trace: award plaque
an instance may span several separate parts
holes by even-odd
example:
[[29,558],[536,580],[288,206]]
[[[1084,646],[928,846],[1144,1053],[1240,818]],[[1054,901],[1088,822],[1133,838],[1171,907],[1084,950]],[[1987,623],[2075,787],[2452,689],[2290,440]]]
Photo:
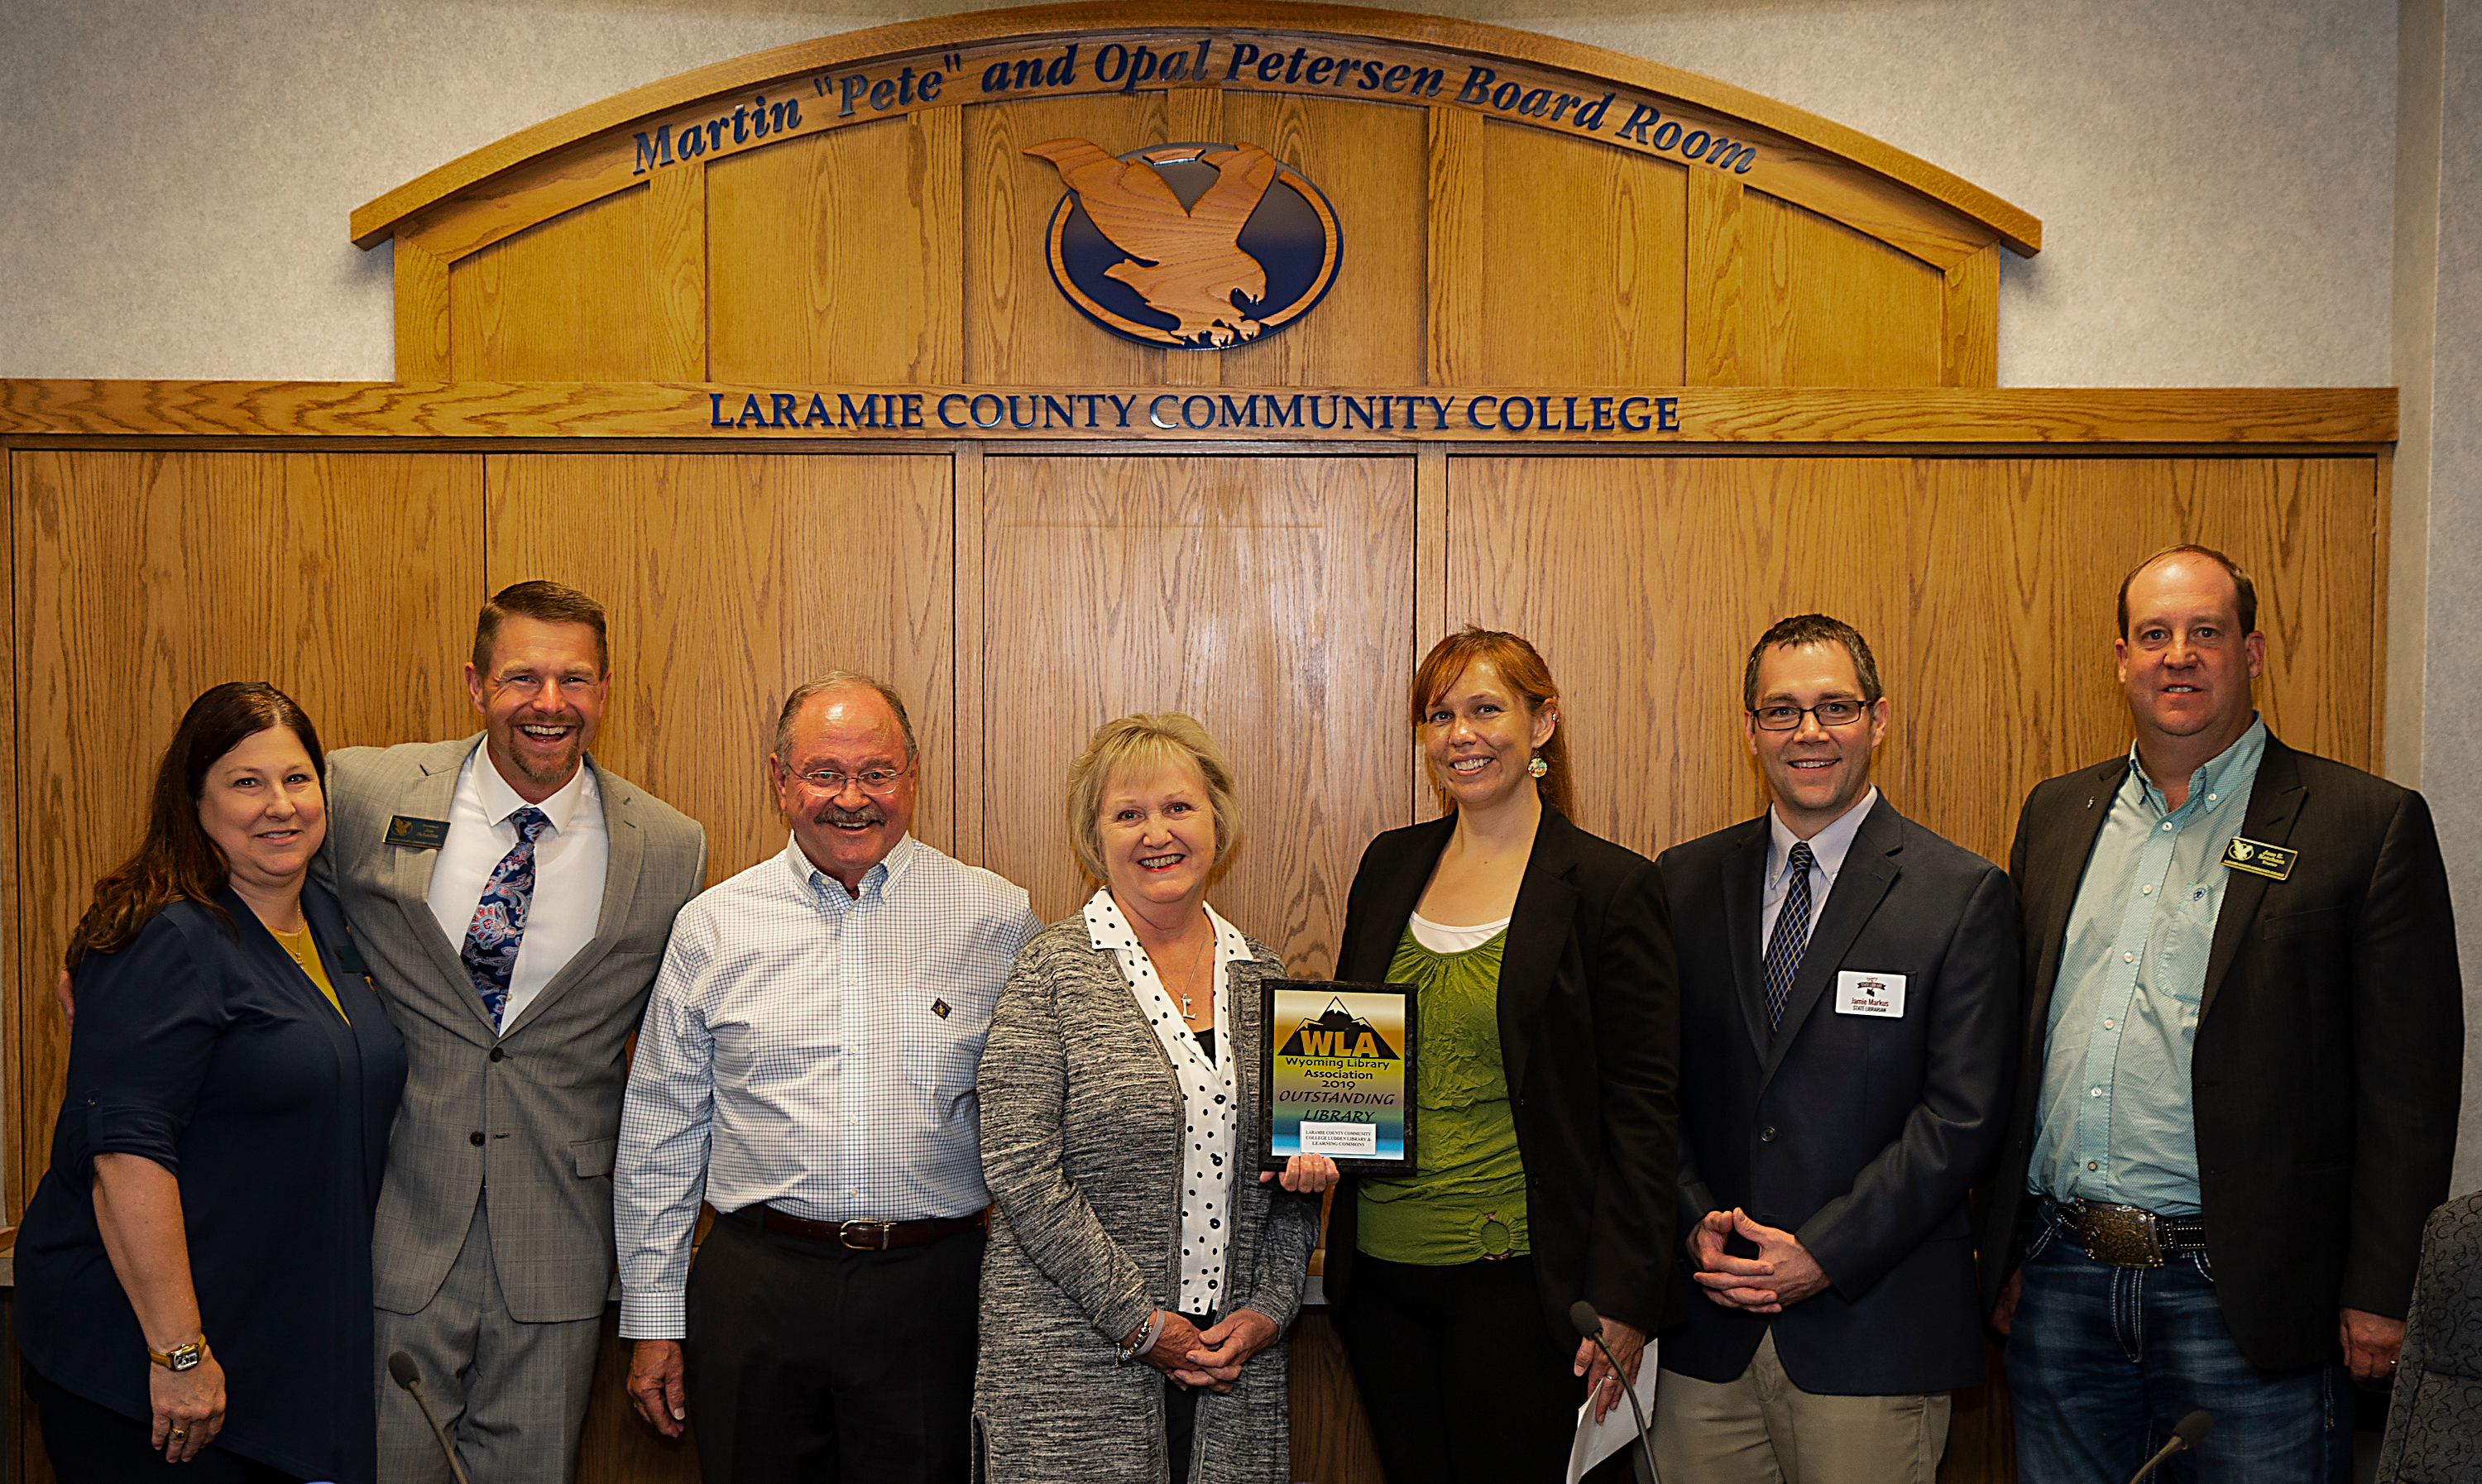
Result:
[[1410,1175],[1415,1172],[1416,992],[1414,986],[1279,980],[1262,983],[1263,1023],[1267,1029],[1259,1136],[1260,1169],[1281,1170],[1295,1153],[1325,1153],[1346,1172]]

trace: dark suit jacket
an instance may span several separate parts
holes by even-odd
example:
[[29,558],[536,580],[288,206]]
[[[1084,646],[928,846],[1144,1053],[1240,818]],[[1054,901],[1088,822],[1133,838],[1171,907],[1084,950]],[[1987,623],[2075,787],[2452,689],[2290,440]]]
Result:
[[[1744,1208],[1757,1222],[1793,1232],[1832,1280],[1829,1288],[1771,1317],[1719,1308],[1689,1284],[1688,1323],[1662,1347],[1662,1367],[1720,1384],[1739,1377],[1770,1326],[1787,1374],[1806,1392],[1868,1395],[1942,1391],[1981,1383],[1986,1373],[1967,1196],[2001,1145],[2016,1031],[2018,968],[2013,894],[2000,868],[1902,817],[1883,795],[1863,817],[1836,881],[1818,912],[1779,1028],[1767,1024],[1760,930],[1769,829],[1766,815],[1666,851],[1658,861],[1675,921],[1701,925],[1681,938],[1682,1066],[1681,1230],[1713,1209]],[[1905,975],[1902,1017],[1837,1014],[1835,1008],[1839,970]],[[1735,1238],[1731,1252],[1754,1257],[1755,1247]]]
[[[1583,1297],[1603,1314],[1653,1334],[1664,1321],[1674,1243],[1678,1018],[1671,927],[1652,861],[1580,830],[1546,804],[1515,906],[1504,950],[1496,1008],[1502,1055],[1526,1182],[1531,1247],[1543,1312],[1553,1341],[1565,1354],[1577,1343],[1568,1310]],[[1451,817],[1381,835],[1366,850],[1350,892],[1336,976],[1346,981],[1383,982],[1413,911],[1454,832]],[[1331,1208],[1323,1285],[1332,1304],[1348,1303],[1356,1254],[1357,1181],[1340,1183]]]
[[[2192,1051],[2192,1097],[2206,1237],[2221,1307],[2241,1354],[2262,1369],[2295,1368],[2336,1357],[2339,1306],[2400,1318],[2407,1312],[2423,1218],[2448,1192],[2465,1048],[2460,974],[2446,879],[2429,811],[2421,796],[2363,771],[2294,751],[2269,735],[2239,835],[2300,852],[2287,881],[2234,871],[2217,917]],[[2072,909],[2112,795],[2126,778],[2125,756],[2038,784],[2021,810],[2011,864],[2021,901],[2027,995],[2016,1106],[1981,1229],[1987,1251],[2010,1251],[2021,1211],[2052,997]],[[2012,1261],[1985,1266],[1985,1308]]]

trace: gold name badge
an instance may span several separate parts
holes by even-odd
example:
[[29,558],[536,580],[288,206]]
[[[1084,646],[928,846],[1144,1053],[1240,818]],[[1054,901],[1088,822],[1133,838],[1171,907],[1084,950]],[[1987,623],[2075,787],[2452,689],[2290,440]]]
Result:
[[2298,856],[2298,851],[2288,847],[2258,842],[2236,836],[2229,843],[2221,859],[2223,863],[2234,869],[2249,871],[2277,881],[2286,880]]

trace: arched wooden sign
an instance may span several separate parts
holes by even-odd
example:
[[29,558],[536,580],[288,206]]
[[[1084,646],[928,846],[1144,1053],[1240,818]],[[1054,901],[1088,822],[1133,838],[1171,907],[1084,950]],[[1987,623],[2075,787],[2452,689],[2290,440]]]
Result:
[[[703,384],[631,431],[789,436],[1664,438],[1699,433],[1681,387],[1989,387],[1995,366],[1997,252],[2037,249],[2040,223],[1968,183],[1852,131],[1715,81],[1595,48],[1435,17],[1323,6],[1175,2],[1005,10],[850,34],[718,64],[550,120],[410,182],[354,214],[355,241],[396,244],[399,381]],[[1164,396],[1177,386],[1286,389],[1273,394]]]

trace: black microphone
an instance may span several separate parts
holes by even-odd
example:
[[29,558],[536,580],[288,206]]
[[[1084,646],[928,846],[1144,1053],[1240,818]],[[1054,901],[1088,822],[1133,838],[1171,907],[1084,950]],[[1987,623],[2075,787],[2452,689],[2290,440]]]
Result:
[[1655,1484],[1657,1476],[1649,1438],[1647,1422],[1630,1379],[1602,1341],[1602,1320],[1590,1301],[1580,1299],[1570,1310],[1571,1321],[1581,1337],[1592,1341],[1611,1366],[1615,1377],[1628,1402],[1636,1426],[1642,1452],[1640,1463],[1641,1484]]
[[468,1484],[452,1446],[421,1393],[418,1368],[409,1355],[404,1350],[397,1350],[388,1357],[387,1366],[390,1377],[415,1400],[435,1434],[458,1484]]
[[2213,1421],[2212,1415],[2203,1409],[2187,1414],[2175,1427],[2171,1438],[2152,1459],[2132,1476],[2131,1484],[2138,1484],[2160,1465],[2178,1452],[2196,1448],[2211,1432]]

